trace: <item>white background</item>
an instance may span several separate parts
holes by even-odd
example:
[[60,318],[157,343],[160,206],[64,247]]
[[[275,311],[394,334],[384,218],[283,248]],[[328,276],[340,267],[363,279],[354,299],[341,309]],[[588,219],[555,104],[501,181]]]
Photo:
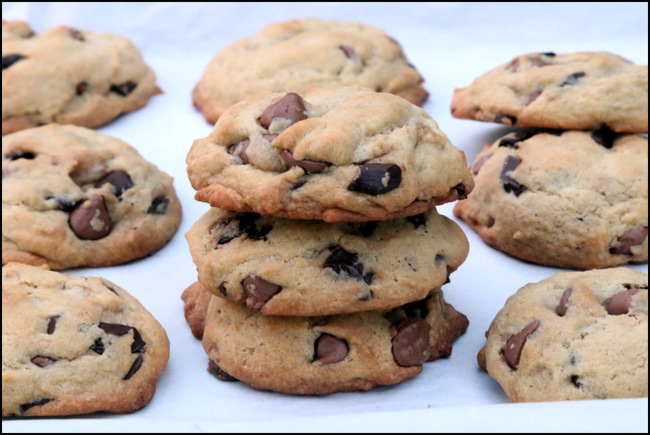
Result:
[[[97,130],[129,142],[147,159],[175,178],[175,186],[185,211],[180,229],[167,246],[149,258],[110,268],[78,269],[69,273],[107,278],[136,296],[162,324],[171,340],[171,357],[150,405],[130,415],[97,414],[68,418],[3,420],[3,432],[183,431],[234,432],[648,432],[648,399],[635,399],[532,404],[510,404],[498,384],[478,368],[475,356],[484,343],[484,332],[509,295],[527,283],[540,281],[560,270],[521,262],[486,246],[466,225],[459,221],[471,244],[468,259],[451,277],[451,283],[443,287],[446,299],[471,320],[468,330],[454,345],[452,357],[426,364],[422,373],[406,383],[369,392],[335,394],[324,397],[301,397],[254,390],[241,383],[220,382],[206,372],[207,358],[199,341],[193,338],[183,316],[182,291],[196,280],[196,272],[184,235],[208,207],[195,201],[185,170],[185,157],[194,139],[207,136],[212,128],[192,106],[190,94],[212,56],[230,42],[256,34],[263,25],[295,18],[314,17],[363,22],[381,27],[402,43],[407,56],[425,78],[430,97],[424,107],[458,148],[464,150],[470,162],[481,148],[510,130],[500,125],[451,118],[449,108],[454,88],[467,86],[478,76],[520,54],[539,52],[611,51],[640,64],[648,64],[648,3],[149,3],[54,3],[2,2],[2,19],[26,19],[36,32],[62,23],[85,30],[117,33],[133,40],[156,73],[164,94],[155,96],[145,108],[124,116]],[[452,218],[452,204],[439,207],[440,213]],[[647,265],[631,267],[647,272]]]

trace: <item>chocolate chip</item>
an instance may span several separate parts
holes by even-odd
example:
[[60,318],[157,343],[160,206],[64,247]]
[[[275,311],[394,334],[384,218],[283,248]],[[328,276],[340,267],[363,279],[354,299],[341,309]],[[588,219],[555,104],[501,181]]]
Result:
[[560,299],[560,301],[556,309],[556,314],[561,317],[565,315],[568,309],[570,297],[574,289],[570,288],[566,290],[565,290],[562,295]]
[[[529,59],[532,65],[540,67],[546,66],[551,64],[551,63],[539,57],[532,57]],[[541,53],[544,55],[549,55],[546,53]]]
[[143,353],[146,343],[142,338],[137,328],[133,327],[133,342],[131,346],[131,352],[134,353]]
[[[238,144],[228,146],[228,153],[234,156],[238,156],[242,161],[243,164],[248,164],[249,160],[247,156],[246,151],[250,143],[250,139],[244,139]],[[239,152],[236,151],[239,147]]]
[[509,135],[500,140],[498,147],[506,147],[510,148],[519,149],[517,143],[524,141],[536,135],[537,133],[531,130],[522,130],[515,133]]
[[471,166],[471,170],[473,175],[477,175],[478,174],[480,169],[483,165],[493,154],[494,153],[489,153],[487,154],[481,155],[481,156],[477,158]]
[[72,28],[68,28],[68,32],[71,37],[80,41],[85,41],[85,38],[82,32],[76,29]]
[[20,408],[20,413],[22,414],[29,409],[35,406],[41,406],[53,400],[54,399],[44,398],[46,399],[42,399],[29,403],[20,405],[19,410]]
[[75,89],[77,95],[81,95],[86,92],[88,87],[88,83],[84,81],[83,81],[79,83],[78,83]]
[[578,80],[586,75],[584,72],[576,72],[567,77],[564,82],[562,82],[559,86],[561,87],[569,85],[575,85],[578,81]]
[[266,235],[273,229],[272,225],[266,224],[258,224],[257,220],[260,218],[260,215],[256,213],[244,213],[238,216],[239,220],[239,230],[247,234],[250,239],[257,240],[267,240]]
[[347,189],[354,192],[358,192],[372,195],[376,195],[386,193],[398,187],[401,182],[401,168],[395,164],[373,163],[360,165],[360,175],[348,185]]
[[237,380],[222,369],[210,358],[208,365],[208,372],[216,377],[220,380],[225,381],[235,381]]
[[101,338],[97,338],[94,342],[90,349],[96,353],[100,355],[104,353],[105,349],[103,342]]
[[528,96],[528,98],[526,102],[526,105],[529,105],[537,99],[540,97],[543,92],[542,90],[536,90]]
[[466,187],[463,183],[460,183],[456,185],[451,188],[456,191],[458,200],[459,199],[465,199],[467,198],[467,194]]
[[2,56],[2,68],[3,70],[10,67],[11,66],[16,62],[24,58],[25,57],[19,54],[8,54],[10,55]]
[[620,315],[628,313],[630,308],[633,296],[638,293],[639,289],[637,288],[631,288],[633,289],[626,290],[617,294],[607,303],[606,308],[608,314],[613,315]]
[[579,376],[577,375],[572,375],[570,379],[572,384],[576,387],[579,388],[583,385],[581,383],[579,380]]
[[281,286],[272,283],[258,276],[248,276],[241,281],[241,283],[246,299],[246,304],[251,312],[255,313],[259,312],[268,301],[276,294],[282,290]]
[[127,380],[131,378],[141,367],[143,362],[143,358],[140,354],[136,359],[127,373],[124,377],[123,380]]
[[50,317],[50,318],[48,322],[47,333],[49,335],[53,334],[56,328],[56,326],[57,320],[61,317],[58,315],[57,315]]
[[58,196],[50,196],[46,197],[46,200],[54,199],[56,203],[58,209],[66,212],[70,212],[75,209],[78,203],[66,197],[56,195]]
[[508,366],[515,370],[518,368],[522,351],[528,337],[537,330],[541,321],[535,320],[524,327],[521,331],[509,338],[503,351],[506,362]]
[[8,153],[4,156],[4,159],[11,160],[13,161],[19,159],[24,159],[31,160],[35,158],[35,154],[32,153],[27,151],[21,150],[15,150]]
[[280,156],[287,166],[293,167],[294,166],[298,166],[302,168],[306,173],[317,173],[322,171],[330,165],[329,163],[325,162],[316,161],[307,159],[299,160],[295,160],[291,151],[284,149],[280,152]]
[[102,196],[96,193],[89,199],[79,204],[70,214],[68,222],[71,229],[77,237],[83,240],[95,240],[100,239],[106,236],[111,232],[113,225],[111,218]]
[[123,192],[124,191],[130,188],[134,185],[128,173],[120,170],[121,171],[114,171],[109,173],[103,177],[94,184],[95,187],[100,187],[105,184],[108,183],[114,186],[114,193],[116,197],[120,197]]
[[292,191],[296,190],[303,186],[307,183],[307,180],[299,180],[299,181],[292,185],[290,189]]
[[401,307],[404,311],[407,317],[414,318],[426,319],[429,313],[427,302],[431,297],[427,297],[427,298],[417,301],[406,304]]
[[345,56],[349,59],[353,59],[357,57],[356,52],[353,47],[352,47],[348,45],[340,45],[339,48],[344,52]]
[[507,115],[501,113],[497,113],[495,116],[494,121],[496,123],[500,123],[506,125],[516,125],[517,119],[515,116]]
[[423,364],[428,359],[430,351],[429,338],[431,326],[425,321],[418,318],[409,317],[401,321],[395,325],[396,331],[395,336],[391,339],[393,357],[397,364],[404,367]]
[[286,94],[283,98],[267,107],[262,114],[259,119],[260,124],[263,128],[268,129],[274,119],[277,118],[287,119],[293,122],[292,124],[307,118],[305,113],[306,109],[302,98],[298,94],[290,92]]
[[608,149],[611,149],[618,134],[614,132],[605,124],[601,124],[598,129],[592,131],[591,136],[594,141]]
[[633,255],[630,247],[642,245],[648,237],[648,227],[637,227],[617,239],[616,244],[608,251],[613,255]]
[[504,183],[504,190],[508,193],[512,192],[515,196],[519,196],[526,188],[508,175],[508,172],[513,171],[521,164],[521,160],[515,157],[511,156],[507,156],[502,170],[500,176],[501,179]]
[[367,237],[371,236],[374,232],[377,226],[377,222],[375,221],[367,221],[369,222],[364,222],[358,225],[358,228],[357,228],[359,232],[363,237]]
[[425,213],[423,213],[416,215],[407,217],[407,220],[413,224],[416,229],[421,226],[426,226],[426,220]]
[[122,336],[128,333],[131,329],[135,329],[130,326],[114,323],[110,323],[100,322],[98,326],[108,334],[119,336]]
[[127,81],[127,82],[117,85],[111,85],[110,87],[110,91],[118,94],[122,96],[126,96],[130,94],[137,86],[137,83],[136,83],[132,81]]
[[225,288],[226,282],[224,281],[220,283],[218,288],[221,294],[225,297],[227,297],[227,293],[226,286]]
[[110,291],[119,296],[118,292],[113,288],[105,284],[103,285]]
[[323,332],[317,339],[314,346],[315,350],[315,355],[314,362],[318,362],[325,364],[337,363],[345,359],[349,351],[349,346],[345,340]]
[[50,357],[38,355],[38,356],[33,357],[31,360],[32,363],[40,367],[45,367],[53,364],[58,360]]
[[343,273],[352,278],[365,281],[368,285],[371,283],[373,274],[371,273],[364,274],[364,266],[359,262],[357,254],[348,252],[339,246],[329,248],[334,252],[324,261],[323,268],[328,267],[332,269],[337,273]]
[[169,204],[170,199],[163,197],[156,197],[152,202],[148,210],[147,209],[147,214],[152,214],[161,215],[165,214],[167,208]]

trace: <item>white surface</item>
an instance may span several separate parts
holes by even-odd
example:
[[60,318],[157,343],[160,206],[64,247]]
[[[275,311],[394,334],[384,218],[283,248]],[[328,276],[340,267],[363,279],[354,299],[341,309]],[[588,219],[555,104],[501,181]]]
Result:
[[[116,267],[74,270],[70,273],[108,278],[137,297],[162,324],[171,340],[171,357],[150,405],[131,415],[96,414],[72,418],[2,420],[3,432],[482,432],[648,432],[648,399],[637,399],[531,404],[510,404],[498,384],[476,366],[476,355],[484,342],[484,332],[509,295],[527,283],[546,279],[559,269],[524,263],[488,247],[461,221],[471,245],[468,259],[451,277],[451,283],[443,287],[446,299],[471,320],[467,332],[454,344],[452,357],[425,364],[423,372],[405,383],[368,392],[335,394],[324,397],[298,397],[254,390],[241,383],[220,382],[206,372],[207,358],[199,341],[193,338],[183,316],[182,291],[197,278],[184,235],[208,207],[195,201],[185,170],[185,157],[194,139],[207,136],[211,129],[191,103],[190,93],[211,57],[229,42],[253,35],[265,24],[294,18],[316,17],[363,22],[381,27],[401,42],[409,59],[425,77],[430,98],[424,107],[457,147],[465,151],[470,163],[481,148],[509,130],[505,126],[451,118],[448,110],[454,88],[468,86],[475,77],[519,55],[530,52],[612,51],[640,64],[648,64],[648,3],[232,3],[2,3],[2,19],[27,19],[37,32],[60,23],[87,30],[117,33],[133,39],[155,71],[164,94],[154,97],[146,108],[124,116],[98,130],[125,140],[161,169],[172,175],[185,212],[180,228],[168,245],[151,257]],[[452,219],[452,205],[444,205],[438,211]],[[648,273],[647,265],[631,267]]]

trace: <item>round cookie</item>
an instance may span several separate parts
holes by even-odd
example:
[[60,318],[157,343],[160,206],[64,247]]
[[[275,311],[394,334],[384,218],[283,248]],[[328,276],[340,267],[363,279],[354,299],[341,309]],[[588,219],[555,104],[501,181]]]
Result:
[[156,384],[168,361],[170,345],[165,330],[137,299],[118,286],[102,278],[74,276],[19,263],[10,263],[2,267],[2,416],[53,416],[83,414],[101,411],[116,413],[131,413],[147,405],[155,394]]
[[511,402],[528,402],[648,397],[648,274],[628,268],[617,268],[579,272],[559,272],[549,278],[524,286],[511,296],[495,318],[486,334],[486,346],[478,353],[478,362],[502,387]]
[[[221,380],[239,380],[254,388],[290,394],[319,395],[350,391],[367,391],[381,385],[393,385],[408,380],[421,372],[424,362],[450,356],[453,342],[466,331],[469,323],[466,317],[444,301],[442,291],[435,288],[427,299],[388,311],[373,311],[322,317],[267,316],[252,314],[241,305],[216,296],[210,298],[202,336],[203,347],[209,357],[209,372]],[[184,292],[207,292],[193,285]],[[188,296],[187,299],[201,300],[199,296]],[[203,306],[195,303],[195,310]]]
[[648,258],[648,139],[635,135],[618,135],[605,128],[591,132],[573,131],[547,131],[523,130],[509,133],[483,149],[477,156],[471,168],[477,185],[468,198],[455,204],[454,214],[465,221],[490,246],[523,260],[549,266],[578,269],[602,268],[630,263],[646,263]]
[[177,230],[181,219],[182,210],[174,189],[172,178],[144,159],[133,147],[118,139],[86,128],[67,125],[50,124],[21,131],[2,137],[2,262],[16,261],[36,265],[47,264],[52,270],[84,266],[92,267],[116,265],[151,254],[161,249]]
[[398,95],[417,105],[422,105],[429,95],[421,84],[424,79],[406,57],[400,44],[383,30],[376,27],[356,22],[345,22],[312,18],[305,18],[267,25],[257,35],[237,41],[223,48],[209,63],[192,93],[193,104],[201,111],[208,122],[215,123],[228,107],[254,95],[272,92],[305,92],[308,86],[355,85]]
[[622,133],[648,133],[648,66],[635,64],[615,54],[604,52],[588,52],[561,54],[549,52],[522,55],[480,76],[468,87],[455,89],[451,104],[451,114],[457,118],[499,123],[509,125],[574,130],[593,130],[605,125],[614,131]]
[[381,220],[419,214],[432,206],[465,197],[473,189],[473,181],[463,152],[454,147],[432,118],[422,109],[397,96],[357,87],[310,88],[302,96],[295,93],[273,93],[256,96],[230,107],[221,117],[208,137],[195,140],[187,156],[187,173],[196,192],[196,199],[227,210],[256,212],[260,214],[296,219],[320,219],[328,222]]
[[442,286],[467,257],[469,246],[466,236],[454,221],[438,214],[434,207],[421,215],[388,221],[360,223],[327,223],[319,221],[281,219],[250,213],[238,213],[211,208],[194,224],[186,236],[200,281],[211,293],[245,305],[250,312],[265,314],[303,316],[327,315],[392,308],[425,298],[433,288]]
[[128,38],[107,33],[96,33],[64,26],[52,27],[36,35],[25,21],[2,21],[2,135],[48,123],[72,124],[92,128],[100,126],[112,120],[121,114],[131,112],[144,107],[152,96],[160,93],[153,70],[145,64],[141,53]]

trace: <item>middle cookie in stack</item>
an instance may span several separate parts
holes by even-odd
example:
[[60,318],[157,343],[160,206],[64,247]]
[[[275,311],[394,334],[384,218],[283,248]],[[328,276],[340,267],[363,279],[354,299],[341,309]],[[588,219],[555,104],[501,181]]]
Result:
[[295,394],[327,394],[339,391],[368,390],[377,386],[397,384],[422,372],[422,363],[451,354],[451,343],[467,329],[468,319],[444,301],[440,288],[465,259],[470,245],[458,224],[437,213],[434,205],[465,197],[474,187],[464,154],[453,146],[424,110],[399,97],[358,87],[342,88],[312,88],[302,95],[277,93],[254,97],[232,106],[222,115],[208,138],[196,140],[187,157],[189,179],[197,192],[196,198],[213,206],[186,235],[200,281],[185,291],[186,315],[195,335],[201,336],[210,360],[210,371],[222,379],[235,377],[253,387]]

